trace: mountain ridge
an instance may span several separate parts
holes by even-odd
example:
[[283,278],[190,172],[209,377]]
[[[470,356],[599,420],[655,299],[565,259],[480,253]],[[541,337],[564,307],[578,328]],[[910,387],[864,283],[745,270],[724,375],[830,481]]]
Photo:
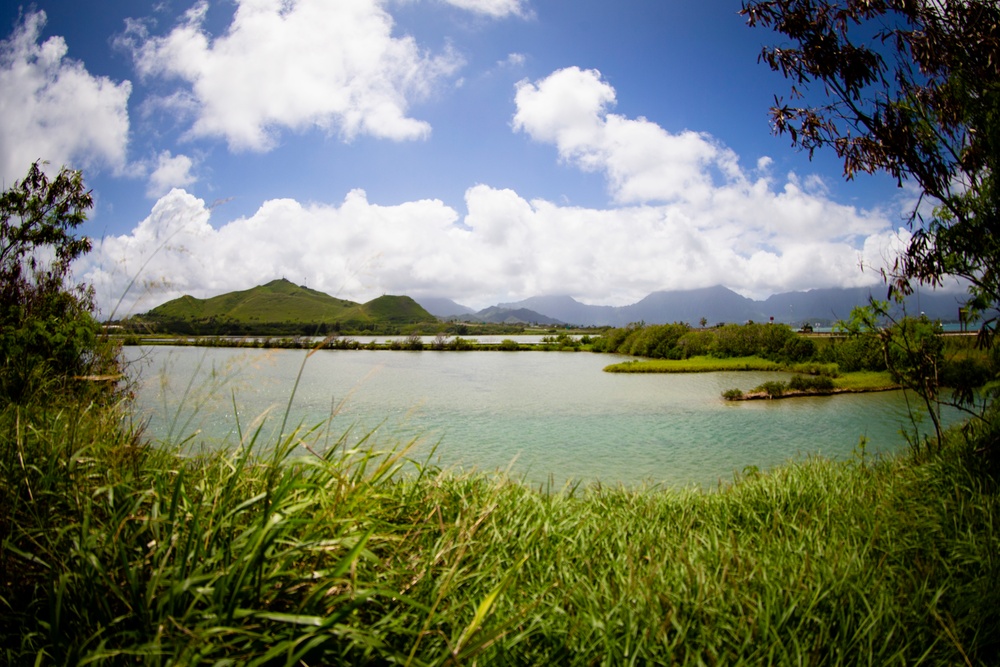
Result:
[[260,330],[303,327],[320,324],[330,326],[342,323],[354,325],[387,324],[397,325],[437,321],[434,317],[409,296],[384,295],[363,304],[334,297],[322,292],[294,284],[284,279],[278,279],[249,289],[230,292],[204,299],[184,295],[153,308],[139,318],[168,330],[190,333],[229,331],[244,332],[259,328]]
[[[653,292],[635,303],[624,306],[586,305],[567,295],[534,296],[517,302],[501,303],[476,312],[449,299],[383,295],[362,305],[280,279],[248,289],[230,292],[205,299],[185,295],[156,307],[138,317],[159,326],[192,332],[197,330],[218,331],[223,324],[237,331],[274,328],[278,324],[297,326],[347,324],[355,326],[427,323],[443,319],[460,321],[553,326],[624,326],[635,321],[656,324],[679,322],[715,324],[723,322],[770,321],[795,325],[807,324],[824,326],[849,317],[853,307],[867,304],[870,298],[885,298],[873,288],[829,288],[775,294],[763,300],[753,300],[721,285],[696,289]],[[906,311],[912,314],[923,312],[934,320],[955,321],[965,294],[917,292],[905,301]]]
[[492,306],[467,316],[466,319],[474,319],[478,322],[501,324],[533,324],[545,326],[565,326],[567,323],[526,308],[506,308],[502,306]]
[[[535,296],[516,302],[499,303],[497,307],[508,310],[527,309],[546,317],[575,325],[614,326],[618,327],[641,321],[651,324],[678,322],[700,323],[703,318],[708,325],[723,322],[770,321],[795,325],[810,324],[830,325],[838,320],[849,318],[852,308],[868,304],[869,298],[884,299],[886,295],[875,288],[827,288],[775,294],[763,300],[749,299],[720,284],[712,287],[684,290],[659,291],[651,293],[636,303],[624,306],[600,306],[584,304],[567,295]],[[925,313],[929,318],[957,322],[959,307],[967,297],[963,293],[914,293],[904,301],[906,313]],[[474,313],[464,319],[475,319]]]

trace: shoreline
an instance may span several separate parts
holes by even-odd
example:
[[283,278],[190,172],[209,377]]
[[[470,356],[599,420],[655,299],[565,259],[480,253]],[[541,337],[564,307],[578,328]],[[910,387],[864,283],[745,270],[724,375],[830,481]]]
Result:
[[894,386],[864,387],[859,388],[851,387],[836,388],[828,390],[786,390],[778,395],[772,395],[765,391],[757,391],[747,392],[738,397],[724,397],[724,400],[731,402],[762,400],[778,400],[782,399],[819,396],[829,396],[843,394],[875,393],[903,389],[899,384]]

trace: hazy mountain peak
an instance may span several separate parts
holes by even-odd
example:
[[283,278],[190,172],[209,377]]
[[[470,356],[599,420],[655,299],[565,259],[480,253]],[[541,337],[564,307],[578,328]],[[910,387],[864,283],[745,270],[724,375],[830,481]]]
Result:
[[[776,294],[762,301],[747,298],[722,285],[684,290],[664,290],[653,292],[634,304],[620,307],[586,305],[569,296],[559,295],[532,297],[518,302],[498,304],[502,308],[514,309],[525,308],[563,322],[581,325],[620,326],[642,321],[648,324],[684,322],[697,326],[704,319],[709,326],[722,322],[771,321],[787,323],[797,326],[807,322],[829,324],[848,317],[854,307],[867,304],[870,296],[885,298],[880,288],[826,288]],[[912,295],[906,302],[907,311],[913,313],[923,312],[933,319],[956,320],[959,304],[965,301],[965,294],[931,292]]]

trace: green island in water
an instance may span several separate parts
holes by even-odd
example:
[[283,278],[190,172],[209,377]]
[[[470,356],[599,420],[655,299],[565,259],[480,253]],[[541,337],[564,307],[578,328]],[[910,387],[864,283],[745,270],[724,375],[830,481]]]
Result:
[[860,370],[840,375],[835,365],[819,366],[810,363],[788,365],[758,357],[715,358],[711,357],[696,357],[685,360],[633,360],[606,366],[604,371],[614,373],[688,373],[734,371],[778,371],[796,374],[789,382],[769,382],[745,392],[737,389],[725,392],[724,397],[728,400],[746,400],[767,399],[898,390],[901,386],[888,370]]

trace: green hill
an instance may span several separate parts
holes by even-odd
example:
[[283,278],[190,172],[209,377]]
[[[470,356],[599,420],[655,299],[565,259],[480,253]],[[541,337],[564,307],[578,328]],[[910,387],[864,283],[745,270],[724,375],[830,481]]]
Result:
[[228,293],[206,299],[200,299],[186,295],[163,304],[136,318],[160,331],[172,333],[201,334],[323,334],[342,329],[383,330],[388,326],[437,321],[434,317],[409,297],[384,295],[364,304],[342,299],[280,279],[247,290]]
[[384,295],[362,305],[362,309],[372,317],[374,321],[383,321],[397,323],[423,322],[436,321],[437,318],[433,316],[411,298],[406,296],[398,296]]

